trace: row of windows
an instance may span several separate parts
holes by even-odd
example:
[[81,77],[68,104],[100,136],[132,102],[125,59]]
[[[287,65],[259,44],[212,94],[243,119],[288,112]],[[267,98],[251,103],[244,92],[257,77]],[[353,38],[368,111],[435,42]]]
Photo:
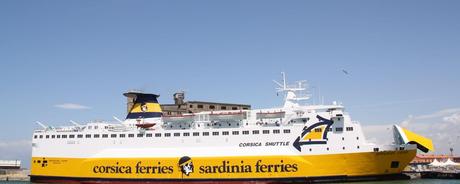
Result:
[[[202,109],[204,108],[204,105],[203,104],[199,104],[198,103],[197,108]],[[215,105],[209,105],[208,108],[211,109],[217,109]],[[220,106],[220,110],[227,110],[227,107],[228,106]],[[233,107],[230,108],[230,106],[228,109],[234,110],[238,110],[238,107],[233,106]],[[249,108],[245,107],[242,107],[242,109],[246,110]],[[193,107],[192,103],[190,106],[189,104],[189,108],[193,108]]]
[[[325,149],[328,151],[330,151],[330,148],[328,147]],[[312,151],[314,150],[311,148],[309,148],[310,153]],[[356,149],[360,149],[360,148],[359,144],[356,148]],[[342,150],[345,150],[346,148],[347,147],[342,147]],[[374,152],[375,150],[377,148],[374,148]],[[378,147],[377,150],[378,152]]]
[[[181,133],[177,132],[172,134],[170,133],[159,133],[151,134],[153,133],[140,134],[84,134],[86,135],[81,134],[73,135],[74,134],[66,135],[45,135],[45,139],[53,138],[51,139],[58,138],[84,138],[82,137],[89,138],[100,138],[100,137],[104,138],[108,138],[109,136],[110,135],[110,138],[117,138],[117,136],[121,138],[130,137],[154,137],[152,136],[158,137],[162,137],[162,135],[165,137],[170,137],[172,136],[177,137],[181,136],[181,135]],[[219,136],[220,134],[225,135],[235,135],[239,135],[241,131],[224,131],[222,132],[212,132],[212,136]],[[250,131],[248,130],[246,131],[242,131],[241,133],[244,135],[249,135],[252,131],[252,134],[260,134],[260,130],[254,130]],[[34,135],[34,139],[38,138],[43,139],[44,135]],[[277,130],[273,130],[273,134],[280,134],[281,131],[278,128]],[[183,132],[182,136],[186,136],[184,137],[190,136],[190,132]],[[202,136],[209,136],[211,132],[202,132]],[[262,134],[269,134],[271,130],[264,130],[263,129]],[[192,136],[199,136],[201,132],[194,132],[193,131]],[[285,129],[284,128],[283,133],[290,133],[290,129]]]
[[[336,127],[336,129],[334,129],[338,132],[342,132],[343,131],[343,127]],[[346,127],[346,131],[353,131],[353,127]],[[321,128],[317,128],[316,127],[315,132],[321,132]],[[328,131],[331,132],[334,130],[331,128],[329,128]]]

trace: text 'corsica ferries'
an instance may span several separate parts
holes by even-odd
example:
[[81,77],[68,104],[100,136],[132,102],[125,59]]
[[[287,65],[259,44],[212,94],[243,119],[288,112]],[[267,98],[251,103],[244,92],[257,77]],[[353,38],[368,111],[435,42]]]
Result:
[[286,85],[284,74],[283,80],[277,91],[285,93],[285,105],[277,108],[250,110],[231,110],[194,113],[177,116],[163,116],[161,108],[157,100],[158,95],[138,92],[128,92],[123,95],[134,98],[134,102],[125,120],[118,123],[93,122],[83,125],[73,122],[75,126],[61,127],[50,127],[42,125],[43,129],[35,130],[32,142],[31,181],[36,182],[176,182],[182,181],[193,182],[213,181],[228,182],[257,180],[261,182],[300,181],[322,181],[358,179],[379,179],[398,175],[415,156],[417,148],[425,152],[433,149],[432,141],[396,125],[394,127],[394,143],[390,145],[377,145],[366,141],[359,123],[351,120],[349,115],[344,111],[344,107],[335,103],[331,105],[299,105],[298,101],[309,99],[300,93],[306,89],[303,81],[294,86]]

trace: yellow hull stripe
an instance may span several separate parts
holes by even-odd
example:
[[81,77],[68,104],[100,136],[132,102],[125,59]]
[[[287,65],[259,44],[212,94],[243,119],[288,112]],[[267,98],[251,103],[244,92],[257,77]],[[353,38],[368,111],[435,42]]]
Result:
[[[31,175],[38,176],[63,177],[100,178],[120,178],[143,179],[210,179],[214,178],[227,179],[262,178],[316,177],[329,176],[359,176],[389,174],[400,173],[416,154],[416,150],[403,150],[401,151],[391,151],[358,153],[300,156],[246,156],[224,157],[193,157],[179,165],[180,158],[68,158],[33,157],[31,167]],[[184,172],[184,163],[188,166],[188,172]]]

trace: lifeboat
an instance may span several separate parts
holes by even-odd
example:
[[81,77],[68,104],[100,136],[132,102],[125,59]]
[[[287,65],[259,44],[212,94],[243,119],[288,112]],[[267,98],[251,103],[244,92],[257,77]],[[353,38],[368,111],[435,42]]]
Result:
[[174,116],[163,115],[162,118],[164,122],[190,122],[194,120],[195,115],[193,114],[185,114],[181,115],[172,115]]
[[137,125],[136,123],[136,127],[146,129],[150,128],[156,125],[156,123],[138,123]]
[[209,114],[210,120],[241,120],[245,119],[246,115],[246,112],[240,111],[238,112],[223,112],[217,113],[211,112],[211,114]]
[[284,118],[285,116],[285,112],[283,111],[278,111],[268,112],[270,111],[264,112],[261,111],[257,113],[256,114],[257,119],[267,119]]

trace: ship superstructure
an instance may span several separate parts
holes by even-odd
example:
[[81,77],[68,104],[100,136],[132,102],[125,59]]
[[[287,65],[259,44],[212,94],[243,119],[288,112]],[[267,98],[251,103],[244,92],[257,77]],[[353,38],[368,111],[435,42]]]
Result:
[[433,149],[431,141],[396,125],[394,127],[394,145],[378,145],[367,142],[362,132],[360,123],[353,121],[342,105],[335,103],[328,105],[300,105],[299,100],[308,100],[309,96],[298,92],[307,90],[303,81],[293,86],[287,86],[283,74],[283,82],[279,84],[278,92],[285,93],[285,102],[282,107],[276,108],[249,110],[224,110],[185,114],[171,116],[163,115],[157,99],[158,95],[139,92],[128,92],[123,95],[133,98],[134,102],[125,120],[119,123],[95,122],[83,125],[77,124],[73,126],[56,128],[44,126],[33,134],[31,179],[36,182],[71,181],[93,182],[116,181],[126,182],[135,181],[197,181],[212,180],[233,181],[238,180],[249,181],[253,180],[272,181],[313,180],[320,179],[360,177],[365,178],[387,176],[400,173],[415,155],[417,148],[426,151]]

